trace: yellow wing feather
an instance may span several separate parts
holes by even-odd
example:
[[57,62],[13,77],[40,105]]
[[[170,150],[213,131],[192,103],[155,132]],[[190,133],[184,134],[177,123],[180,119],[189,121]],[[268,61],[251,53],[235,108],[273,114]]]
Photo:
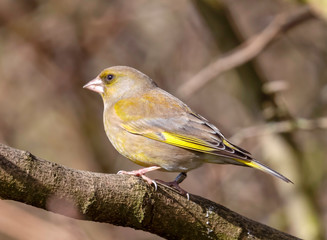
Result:
[[203,140],[188,136],[170,133],[168,132],[162,132],[162,136],[163,135],[165,139],[163,142],[176,146],[189,149],[192,150],[208,153],[216,150],[215,148],[208,146],[208,144],[204,141]]

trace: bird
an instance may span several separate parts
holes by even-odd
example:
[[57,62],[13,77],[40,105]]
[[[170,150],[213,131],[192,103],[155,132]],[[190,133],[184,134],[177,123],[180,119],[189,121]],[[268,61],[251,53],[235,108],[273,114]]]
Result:
[[150,184],[157,186],[155,181],[144,175],[151,171],[157,170],[180,173],[173,182],[163,182],[183,193],[187,192],[178,186],[186,177],[188,172],[199,167],[204,163],[230,164],[255,168],[279,178],[288,183],[293,183],[289,179],[253,158],[250,152],[232,143],[223,135],[219,129],[205,118],[195,112],[183,102],[174,96],[160,88],[152,79],[143,73],[131,67],[125,66],[114,66],[105,69],[94,79],[82,87],[100,94],[104,102],[103,120],[105,132],[111,143],[118,152],[133,162],[144,167],[138,170],[130,171],[121,171],[117,173],[133,175],[141,177]]

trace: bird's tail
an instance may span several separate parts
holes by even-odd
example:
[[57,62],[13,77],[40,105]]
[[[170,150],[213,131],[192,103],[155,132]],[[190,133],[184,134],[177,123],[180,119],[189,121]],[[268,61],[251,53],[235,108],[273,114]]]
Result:
[[245,165],[253,168],[258,169],[274,176],[279,178],[288,183],[293,183],[293,182],[281,174],[276,171],[253,159],[249,161],[250,160],[234,159],[236,161],[241,163]]

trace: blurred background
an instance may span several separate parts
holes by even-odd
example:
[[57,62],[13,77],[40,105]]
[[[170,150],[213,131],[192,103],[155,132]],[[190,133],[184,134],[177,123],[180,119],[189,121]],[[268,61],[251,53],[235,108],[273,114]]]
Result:
[[[145,0],[93,0],[41,0],[0,0],[0,141],[10,146],[28,151],[37,156],[73,168],[98,172],[115,173],[121,170],[132,170],[140,168],[117,153],[108,140],[103,129],[102,117],[103,105],[101,98],[95,93],[81,88],[104,68],[116,65],[127,65],[138,69],[154,79],[160,87],[182,99],[194,110],[211,121],[233,142],[250,151],[254,157],[291,179],[295,185],[289,184],[256,170],[234,166],[206,165],[190,172],[181,186],[191,193],[207,198],[247,217],[304,239],[326,239],[327,233],[327,77],[327,29],[323,11],[327,9],[323,1],[269,0],[159,0],[155,1]],[[0,239],[83,239],[162,239],[149,233],[100,223],[74,220],[15,202],[0,200]],[[279,14],[291,12],[306,5],[314,6],[321,11],[321,17],[305,21],[284,33],[257,57],[252,61],[222,74],[187,96],[182,94],[181,87],[206,66],[265,28]],[[148,176],[168,181],[174,179],[178,174],[155,172]]]

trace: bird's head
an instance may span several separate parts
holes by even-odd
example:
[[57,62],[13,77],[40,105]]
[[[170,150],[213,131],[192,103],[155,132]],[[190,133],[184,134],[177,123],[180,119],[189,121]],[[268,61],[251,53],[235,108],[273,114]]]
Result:
[[153,80],[144,74],[137,70],[133,68],[125,66],[116,66],[104,69],[97,77],[89,82],[82,87],[96,92],[100,94],[104,100],[117,101],[125,97],[129,97],[138,95],[143,93],[157,86],[153,81]]

